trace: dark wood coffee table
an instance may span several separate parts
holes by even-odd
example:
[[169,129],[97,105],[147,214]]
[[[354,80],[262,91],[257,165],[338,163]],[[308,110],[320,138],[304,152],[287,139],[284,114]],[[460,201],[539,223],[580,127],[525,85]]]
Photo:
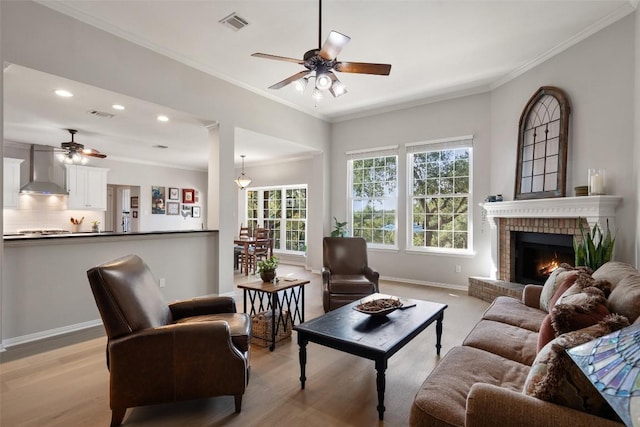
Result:
[[353,307],[366,300],[389,297],[388,295],[375,294],[293,327],[298,333],[301,389],[305,388],[305,368],[307,357],[306,345],[310,342],[322,345],[375,361],[377,376],[378,409],[379,419],[383,420],[384,407],[385,375],[388,359],[436,320],[436,353],[440,355],[443,316],[446,304],[410,299],[401,299],[405,306],[416,305],[402,310],[397,310],[383,317],[377,317],[357,312]]

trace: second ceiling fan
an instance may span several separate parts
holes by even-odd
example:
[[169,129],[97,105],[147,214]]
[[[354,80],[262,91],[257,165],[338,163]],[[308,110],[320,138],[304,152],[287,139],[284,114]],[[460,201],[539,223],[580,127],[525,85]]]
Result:
[[279,89],[296,81],[296,88],[303,92],[311,77],[315,77],[315,88],[312,96],[317,100],[323,98],[323,91],[327,90],[335,97],[339,97],[347,92],[346,88],[332,71],[351,73],[381,75],[390,75],[391,64],[386,64],[338,61],[337,56],[350,40],[349,37],[336,31],[331,31],[325,42],[321,46],[322,40],[321,28],[322,20],[322,0],[319,0],[319,27],[318,48],[307,51],[304,55],[302,60],[262,53],[255,53],[251,56],[295,63],[305,66],[306,70],[297,73],[269,87],[269,89]]

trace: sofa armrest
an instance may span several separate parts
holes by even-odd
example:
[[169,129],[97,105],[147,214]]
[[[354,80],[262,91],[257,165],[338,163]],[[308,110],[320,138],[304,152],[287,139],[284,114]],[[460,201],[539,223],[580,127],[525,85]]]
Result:
[[365,277],[375,285],[375,292],[379,292],[378,284],[379,280],[379,272],[368,266],[366,266],[364,270]]
[[202,315],[221,313],[236,313],[236,305],[234,299],[231,297],[213,296],[204,296],[202,297],[195,298],[188,300],[178,301],[170,304],[169,307],[175,320],[181,319],[187,317]]
[[491,427],[498,426],[502,427],[517,426],[542,427],[566,425],[577,426],[622,427],[622,424],[586,413],[545,401],[494,385],[483,383],[477,383],[472,386],[467,398],[465,427]]
[[538,285],[526,285],[523,291],[522,301],[526,306],[538,309],[540,309],[540,297],[543,287]]

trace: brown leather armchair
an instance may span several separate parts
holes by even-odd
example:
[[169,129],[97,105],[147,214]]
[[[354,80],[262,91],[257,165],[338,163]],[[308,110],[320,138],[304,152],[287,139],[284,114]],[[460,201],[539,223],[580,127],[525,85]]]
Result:
[[236,313],[235,301],[229,297],[206,296],[166,305],[154,278],[148,267],[139,256],[130,255],[87,270],[89,282],[108,337],[107,350],[107,363],[110,373],[110,406],[112,410],[111,426],[120,425],[129,407],[225,395],[234,395],[236,413],[240,412],[242,397],[248,382],[251,327],[250,317],[243,313]]
[[323,237],[323,267],[322,271],[323,291],[323,305],[325,312],[327,312],[379,291],[379,273],[367,265],[367,243],[363,238],[355,237]]

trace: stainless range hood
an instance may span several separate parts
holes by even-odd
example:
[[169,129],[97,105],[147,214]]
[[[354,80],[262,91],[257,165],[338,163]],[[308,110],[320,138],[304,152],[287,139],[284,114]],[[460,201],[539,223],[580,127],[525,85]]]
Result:
[[63,187],[51,181],[51,170],[55,162],[53,148],[48,146],[40,146],[36,149],[36,145],[31,145],[30,150],[30,172],[29,177],[30,181],[20,189],[20,194],[43,195],[67,195],[69,194]]

